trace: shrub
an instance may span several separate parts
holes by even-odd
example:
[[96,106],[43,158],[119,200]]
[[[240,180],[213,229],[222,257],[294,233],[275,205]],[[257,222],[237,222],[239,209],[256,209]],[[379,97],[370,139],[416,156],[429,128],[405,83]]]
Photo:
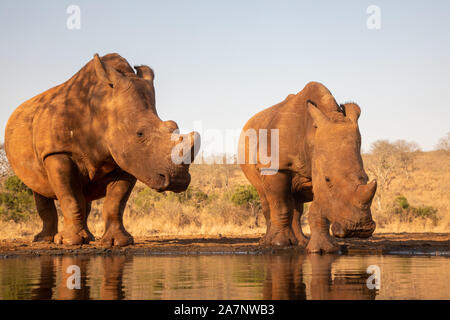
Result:
[[234,191],[231,195],[231,200],[235,205],[244,206],[249,206],[249,207],[260,204],[259,196],[256,190],[253,186],[249,185],[238,185],[234,190]]
[[176,199],[181,203],[189,203],[193,205],[198,208],[199,207],[205,202],[209,199],[208,195],[201,190],[197,188],[190,186],[189,186],[186,191],[179,193],[175,193],[171,192],[167,194],[167,197]]
[[416,218],[426,219],[430,219],[436,225],[439,220],[438,214],[438,210],[430,206],[425,206],[415,207],[410,205],[406,197],[402,196],[398,196],[394,202],[394,213],[400,215],[401,220],[411,222]]
[[29,220],[32,213],[34,213],[35,209],[32,191],[24,184],[20,180],[17,176],[14,175],[9,177],[4,181],[3,186],[4,191],[0,193],[0,218],[3,220],[12,220],[16,222],[25,221]]
[[261,207],[259,196],[255,188],[251,185],[238,185],[234,190],[230,198],[231,202],[238,206],[243,206],[251,209],[252,214],[255,219],[255,226],[259,227],[259,222],[258,220],[259,216],[258,214]]

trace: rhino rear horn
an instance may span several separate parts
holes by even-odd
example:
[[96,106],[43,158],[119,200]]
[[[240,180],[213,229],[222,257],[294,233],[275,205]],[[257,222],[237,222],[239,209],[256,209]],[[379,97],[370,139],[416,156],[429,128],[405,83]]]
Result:
[[96,74],[98,78],[102,81],[106,83],[112,88],[120,86],[126,87],[130,84],[130,80],[119,72],[110,66],[102,63],[100,58],[98,54],[95,54],[93,60]]
[[134,67],[136,70],[138,76],[146,80],[153,81],[154,79],[154,74],[153,70],[149,67],[145,65],[140,65],[142,66],[134,66]]
[[309,100],[307,102],[307,109],[310,115],[314,122],[314,127],[319,127],[329,122],[330,121],[316,105],[315,103]]
[[363,185],[359,185],[356,190],[356,194],[355,197],[358,202],[362,204],[370,204],[375,194],[377,187],[377,181],[373,179],[370,183]]

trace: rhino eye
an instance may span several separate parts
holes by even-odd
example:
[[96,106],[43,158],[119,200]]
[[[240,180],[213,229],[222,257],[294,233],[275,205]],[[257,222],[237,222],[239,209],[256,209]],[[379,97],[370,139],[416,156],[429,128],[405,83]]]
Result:
[[325,181],[328,183],[331,181],[329,177],[325,177]]
[[144,136],[143,135],[143,132],[139,131],[138,133],[137,131],[137,136],[140,137]]

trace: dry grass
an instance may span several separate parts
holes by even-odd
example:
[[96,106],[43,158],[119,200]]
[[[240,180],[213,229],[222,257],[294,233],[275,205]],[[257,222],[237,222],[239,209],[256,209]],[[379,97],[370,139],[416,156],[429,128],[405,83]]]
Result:
[[[170,193],[159,194],[138,183],[129,200],[124,219],[125,226],[130,233],[137,237],[156,235],[212,235],[235,236],[245,234],[260,234],[265,232],[265,223],[260,211],[256,218],[248,207],[238,206],[230,202],[230,195],[237,186],[249,183],[237,165],[192,165],[191,171],[192,177],[191,190],[193,194],[191,198]],[[385,203],[381,207],[375,200],[373,206],[373,216],[378,225],[376,232],[380,233],[417,232],[450,232],[449,198],[450,182],[450,153],[441,151],[415,153],[412,168],[407,179],[399,167],[388,190],[379,190]],[[409,222],[393,213],[391,205],[398,195],[404,195],[412,206],[430,206],[437,209],[439,220],[435,223],[429,219],[416,218]],[[29,221],[16,223],[11,221],[0,221],[0,239],[30,238],[40,230],[41,223],[36,214]],[[88,224],[95,236],[100,237],[105,229],[101,215],[102,200],[94,202]],[[371,165],[370,156],[363,156],[367,167]],[[308,234],[309,228],[304,218],[304,229]]]

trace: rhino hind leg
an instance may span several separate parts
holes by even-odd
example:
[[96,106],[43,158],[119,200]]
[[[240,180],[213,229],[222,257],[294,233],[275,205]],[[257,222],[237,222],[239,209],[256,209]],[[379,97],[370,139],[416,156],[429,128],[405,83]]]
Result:
[[115,245],[116,246],[126,246],[134,243],[133,237],[126,231],[123,222],[123,215],[127,201],[136,182],[136,178],[133,176],[125,172],[118,172],[116,176],[107,184],[106,191],[106,196],[103,208],[103,215],[105,222],[105,232],[101,239],[102,243],[109,246]]
[[35,235],[33,242],[43,241],[46,242],[53,242],[54,237],[57,233],[58,229],[58,220],[57,211],[54,202],[54,200],[43,196],[33,191],[33,194],[37,210],[40,217],[42,219],[43,225],[42,231]]
[[307,246],[309,239],[309,238],[305,236],[302,230],[301,223],[301,217],[303,213],[303,202],[302,202],[295,198],[295,194],[294,196],[294,210],[292,222],[292,228],[300,246],[305,247]]
[[270,222],[271,224],[270,217],[270,208],[266,197],[264,192],[257,189],[261,204],[261,209],[266,221],[266,235],[262,236],[258,243],[261,245],[266,245],[267,243],[266,244],[267,235],[270,229]]
[[78,245],[85,243],[89,243],[89,235],[84,227],[84,223],[86,211],[86,201],[84,196],[79,172],[76,166],[67,154],[53,154],[44,159],[44,164],[50,184],[56,196],[60,203],[64,219],[64,223],[63,230],[57,233],[54,238],[54,242],[58,244]]

